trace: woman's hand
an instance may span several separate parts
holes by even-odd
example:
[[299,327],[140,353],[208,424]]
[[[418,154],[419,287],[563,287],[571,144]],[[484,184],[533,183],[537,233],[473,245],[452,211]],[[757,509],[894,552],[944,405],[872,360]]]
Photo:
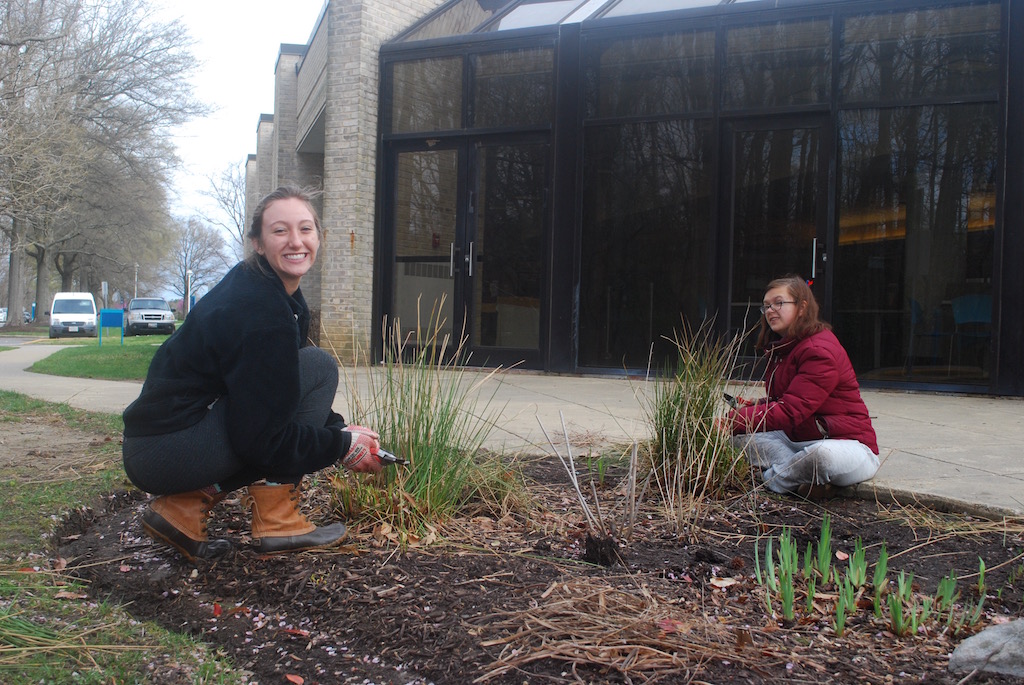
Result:
[[341,460],[343,466],[355,472],[361,472],[376,473],[382,470],[383,466],[382,462],[377,458],[376,454],[380,446],[377,433],[369,429],[358,426],[348,426],[344,430],[350,433],[351,440],[349,449]]

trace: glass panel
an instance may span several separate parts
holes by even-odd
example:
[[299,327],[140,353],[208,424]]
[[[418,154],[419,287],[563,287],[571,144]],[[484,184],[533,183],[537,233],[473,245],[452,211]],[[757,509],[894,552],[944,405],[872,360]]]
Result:
[[656,367],[675,358],[676,349],[671,340],[685,322],[696,327],[709,315],[712,270],[711,246],[712,126],[708,120],[686,120],[592,128],[586,133],[584,162],[579,335],[579,362],[580,366],[645,369],[652,358]]
[[828,101],[831,77],[831,42],[830,19],[793,22],[783,22],[732,29],[727,32],[726,63],[723,85],[723,106],[729,108],[742,108],[814,104]]
[[497,31],[539,26],[557,25],[568,15],[577,9],[583,0],[526,0],[489,27],[488,31]]
[[611,0],[589,0],[570,16],[565,19],[564,23],[576,23],[581,22],[589,18],[605,5]]
[[700,7],[708,7],[720,4],[720,0],[624,0],[611,9],[604,17],[617,17]]
[[396,62],[391,65],[393,70],[391,116],[391,128],[393,133],[446,130],[461,128],[462,94],[462,77],[463,61],[461,57]]
[[986,383],[990,373],[992,270],[993,265],[998,118],[995,105],[955,106],[889,109],[843,112],[840,119],[839,242],[835,265],[835,325],[859,373],[868,378]]
[[685,32],[598,42],[589,48],[585,70],[587,117],[615,117],[710,111],[713,103],[714,71],[714,33],[710,31],[687,31]]
[[508,4],[509,0],[462,0],[434,17],[404,38],[402,42],[408,42],[460,35],[471,33]]
[[453,281],[450,261],[456,232],[458,153],[454,150],[404,152],[398,155],[396,171],[395,238],[395,258],[392,316],[400,321],[403,336],[415,341],[418,320],[426,329],[426,322],[439,311],[443,322],[442,330],[450,336],[453,330]]
[[[750,331],[759,325],[761,306],[766,284],[775,278],[791,273],[810,279],[820,202],[826,198],[819,167],[820,133],[819,128],[786,128],[771,130],[738,131],[735,135],[732,203],[733,223],[733,252],[730,330]],[[753,355],[753,335],[747,339],[745,354]]]
[[854,17],[847,19],[843,25],[843,43],[840,53],[841,98],[845,101],[871,101],[998,92],[1000,41],[1000,4],[966,6]]
[[536,49],[510,50],[473,56],[474,78],[473,82],[474,126],[479,127],[550,124],[553,116],[553,48],[538,48]]
[[474,309],[478,314],[472,334],[473,346],[486,346],[540,349],[540,337],[546,228],[548,145],[524,146],[482,146],[477,153],[478,195],[481,201],[476,215],[476,230],[473,248],[475,266],[473,275]]

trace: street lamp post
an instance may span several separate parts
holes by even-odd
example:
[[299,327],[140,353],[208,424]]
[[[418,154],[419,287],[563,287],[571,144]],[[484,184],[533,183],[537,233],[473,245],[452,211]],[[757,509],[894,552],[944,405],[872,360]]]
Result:
[[134,263],[134,291],[133,298],[137,298],[138,271],[139,267],[138,263]]
[[184,308],[185,310],[185,315],[187,316],[190,310],[191,296],[191,283],[193,274],[193,270],[186,270],[186,287]]

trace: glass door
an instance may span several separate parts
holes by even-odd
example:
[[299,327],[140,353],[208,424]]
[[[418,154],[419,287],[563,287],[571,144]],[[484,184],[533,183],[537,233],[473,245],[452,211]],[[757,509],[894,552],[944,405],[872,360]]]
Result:
[[465,362],[487,365],[523,363],[539,365],[543,324],[547,230],[548,144],[489,144],[461,143],[449,148],[393,149],[392,205],[386,208],[385,230],[394,238],[391,243],[390,278],[386,279],[385,307],[393,326],[397,320],[405,344],[416,346],[447,341],[448,351],[454,351],[465,337]]
[[399,151],[394,153],[391,204],[386,223],[393,238],[389,298],[391,307],[387,310],[389,326],[399,328],[403,344],[415,347],[431,343],[431,338],[458,342],[452,333],[461,330],[461,307],[455,307],[457,256],[461,257],[463,222],[459,219],[460,151],[454,148]]
[[[798,274],[810,282],[823,309],[828,309],[823,299],[824,267],[827,262],[827,153],[823,144],[824,119],[772,119],[735,123],[728,127],[725,140],[729,148],[726,155],[731,243],[730,331],[756,332],[765,287],[772,279],[788,274]],[[746,337],[743,356],[754,356],[755,333]]]
[[544,257],[548,240],[547,222],[548,210],[547,194],[549,149],[546,143],[512,145],[502,143],[475,145],[465,245],[467,294],[471,297],[466,310],[472,313],[472,324],[469,329],[472,354],[486,365],[540,362],[545,285]]

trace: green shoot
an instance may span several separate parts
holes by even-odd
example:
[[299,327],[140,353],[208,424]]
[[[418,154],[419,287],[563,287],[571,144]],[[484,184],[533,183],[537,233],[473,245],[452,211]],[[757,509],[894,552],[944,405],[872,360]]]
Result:
[[832,546],[831,544],[831,525],[830,516],[826,513],[823,517],[822,522],[820,538],[817,549],[817,568],[823,584],[829,584],[831,573]]
[[887,546],[882,542],[878,560],[875,566],[872,583],[874,590],[874,613],[877,618],[880,618],[882,614],[882,605],[881,598],[887,584],[888,558]]
[[848,572],[851,580],[855,587],[861,587],[865,585],[867,581],[867,564],[865,556],[865,549],[860,538],[856,538],[854,551],[849,560]]

